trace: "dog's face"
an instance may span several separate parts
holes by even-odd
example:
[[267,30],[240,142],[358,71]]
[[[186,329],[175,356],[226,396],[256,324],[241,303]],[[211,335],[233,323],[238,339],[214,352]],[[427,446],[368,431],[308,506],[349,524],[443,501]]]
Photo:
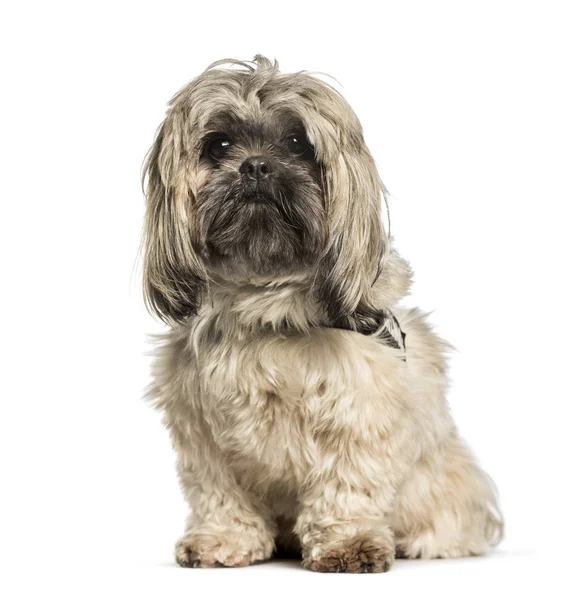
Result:
[[200,183],[195,198],[195,213],[199,237],[197,245],[206,264],[211,267],[220,262],[224,271],[235,269],[248,272],[252,275],[273,276],[296,272],[312,267],[321,255],[326,236],[322,173],[312,145],[298,116],[289,110],[272,110],[261,107],[255,115],[240,116],[231,112],[217,114],[206,124],[197,169]]
[[361,126],[348,104],[333,88],[305,73],[285,75],[266,59],[258,55],[255,68],[249,64],[230,61],[246,70],[210,68],[175,96],[146,161],[148,210],[146,219],[145,272],[145,295],[151,307],[167,321],[181,321],[197,311],[205,284],[219,272],[269,281],[287,275],[306,279],[331,322],[349,315],[365,302],[371,286],[379,274],[388,243],[380,220],[381,186],[375,166],[363,140]]

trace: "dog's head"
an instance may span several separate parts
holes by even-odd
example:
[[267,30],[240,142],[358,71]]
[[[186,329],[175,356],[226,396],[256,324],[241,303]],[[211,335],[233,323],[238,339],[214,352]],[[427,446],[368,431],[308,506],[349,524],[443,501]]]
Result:
[[[159,316],[169,321],[179,321],[196,312],[205,283],[219,270],[267,280],[287,275],[300,276],[313,284],[314,293],[332,322],[347,317],[367,301],[370,290],[381,270],[388,243],[380,216],[382,187],[373,161],[364,142],[360,122],[344,98],[326,83],[306,73],[281,74],[276,64],[258,55],[253,64],[228,61],[217,62],[186,86],[173,99],[145,163],[147,206],[144,273],[146,300]],[[219,69],[224,62],[241,68]]]

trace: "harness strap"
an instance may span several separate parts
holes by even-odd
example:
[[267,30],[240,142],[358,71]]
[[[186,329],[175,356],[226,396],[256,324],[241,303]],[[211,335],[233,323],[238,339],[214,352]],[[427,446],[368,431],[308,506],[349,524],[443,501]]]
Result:
[[336,327],[357,332],[375,338],[389,346],[398,350],[405,352],[406,348],[405,343],[405,339],[406,335],[401,328],[399,322],[391,310],[387,309],[366,309],[357,311],[355,314],[334,325]]
[[406,334],[402,330],[398,320],[392,312],[387,309],[380,310],[383,314],[382,324],[372,333],[370,335],[382,341],[388,345],[399,350],[406,351],[405,340]]

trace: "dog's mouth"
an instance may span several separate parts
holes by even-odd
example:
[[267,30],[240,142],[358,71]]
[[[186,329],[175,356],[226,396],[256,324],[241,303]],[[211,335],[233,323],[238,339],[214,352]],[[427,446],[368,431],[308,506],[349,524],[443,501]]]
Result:
[[275,203],[275,199],[274,195],[258,190],[254,190],[256,191],[241,194],[240,199],[241,202],[247,204],[258,204],[260,205],[265,204],[269,204],[271,205]]
[[277,195],[272,186],[258,183],[256,184],[244,185],[241,190],[239,196],[239,201],[246,204],[275,204],[277,201]]

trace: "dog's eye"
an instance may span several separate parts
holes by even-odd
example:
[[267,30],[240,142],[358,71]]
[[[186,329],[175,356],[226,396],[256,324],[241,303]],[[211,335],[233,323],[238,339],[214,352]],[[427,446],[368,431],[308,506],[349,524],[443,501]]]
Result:
[[289,135],[286,139],[287,146],[291,153],[295,154],[297,156],[305,156],[313,154],[313,149],[311,145],[305,136],[298,133],[294,133]]
[[218,136],[208,142],[206,149],[206,153],[208,157],[214,160],[219,160],[223,158],[226,154],[231,146],[231,142],[228,138],[223,136]]

